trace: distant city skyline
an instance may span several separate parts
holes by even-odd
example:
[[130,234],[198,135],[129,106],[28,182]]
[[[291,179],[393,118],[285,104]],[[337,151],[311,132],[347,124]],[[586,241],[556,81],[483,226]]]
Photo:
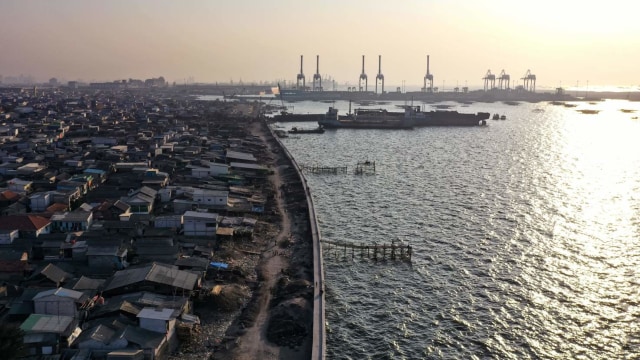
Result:
[[362,55],[366,55],[365,68],[370,87],[374,86],[378,68],[378,55],[382,56],[382,71],[388,91],[398,86],[420,87],[426,72],[426,57],[430,54],[430,70],[434,77],[434,86],[450,89],[456,86],[481,87],[487,70],[498,76],[503,69],[510,75],[512,86],[523,83],[520,79],[529,68],[536,75],[539,88],[586,86],[587,80],[593,87],[604,85],[639,86],[640,72],[634,61],[640,57],[639,22],[635,21],[640,5],[619,0],[573,4],[544,0],[530,4],[501,0],[462,1],[409,0],[397,3],[382,0],[342,2],[335,0],[299,2],[291,0],[219,2],[207,1],[182,2],[165,0],[143,0],[96,2],[77,0],[25,0],[3,2],[0,6],[0,43],[4,51],[0,61],[0,75],[4,81],[21,75],[30,76],[38,83],[53,78],[63,81],[101,82],[132,78],[144,79],[162,76],[170,83],[261,82],[286,81],[293,84],[300,69],[300,55],[304,55],[304,75],[310,84],[316,69],[316,55],[320,56],[319,72],[324,77],[330,76],[340,84],[357,85],[362,65]]

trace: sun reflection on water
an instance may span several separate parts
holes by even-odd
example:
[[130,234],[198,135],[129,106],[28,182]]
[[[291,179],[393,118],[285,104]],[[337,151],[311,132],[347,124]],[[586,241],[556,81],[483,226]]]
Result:
[[[552,321],[545,325],[548,330],[557,332],[571,344],[565,353],[588,354],[593,348],[621,355],[631,331],[637,330],[637,285],[633,283],[640,260],[637,248],[639,210],[636,196],[640,165],[640,153],[635,142],[640,124],[628,120],[628,116],[617,111],[618,103],[597,104],[603,111],[594,117],[576,113],[567,113],[557,125],[561,141],[554,141],[560,164],[551,170],[547,181],[555,183],[555,194],[547,199],[554,211],[551,244],[537,250],[544,257],[549,277],[544,285],[553,296],[545,295],[545,291],[529,294],[534,310],[552,314],[575,326],[562,327],[562,322]],[[632,315],[620,310],[621,304],[635,308],[636,314]]]

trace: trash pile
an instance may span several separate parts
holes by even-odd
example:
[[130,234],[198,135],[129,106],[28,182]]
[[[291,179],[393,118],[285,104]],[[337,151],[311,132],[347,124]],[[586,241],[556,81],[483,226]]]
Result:
[[271,342],[280,346],[286,346],[293,348],[300,346],[308,335],[310,329],[309,327],[312,322],[312,308],[310,302],[302,298],[295,298],[280,303],[271,310],[271,315],[267,329],[267,339]]

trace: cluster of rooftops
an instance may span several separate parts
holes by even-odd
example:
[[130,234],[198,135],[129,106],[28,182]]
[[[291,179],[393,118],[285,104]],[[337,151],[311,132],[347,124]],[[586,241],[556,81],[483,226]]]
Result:
[[53,358],[94,359],[131,359],[154,358],[176,345],[178,325],[198,323],[191,310],[190,297],[201,288],[208,270],[221,264],[214,251],[218,242],[252,236],[258,218],[268,210],[266,196],[269,157],[260,138],[247,133],[247,124],[255,119],[252,104],[232,104],[220,101],[201,101],[171,89],[121,89],[107,90],[60,88],[41,90],[33,88],[0,88],[0,308],[0,316],[22,328],[27,352],[35,359],[45,355]]

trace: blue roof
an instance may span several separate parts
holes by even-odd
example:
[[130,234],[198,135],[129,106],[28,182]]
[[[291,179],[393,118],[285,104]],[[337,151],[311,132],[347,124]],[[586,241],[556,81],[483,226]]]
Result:
[[212,262],[209,264],[213,267],[216,267],[224,269],[226,269],[228,268],[228,264],[226,263],[216,262]]

